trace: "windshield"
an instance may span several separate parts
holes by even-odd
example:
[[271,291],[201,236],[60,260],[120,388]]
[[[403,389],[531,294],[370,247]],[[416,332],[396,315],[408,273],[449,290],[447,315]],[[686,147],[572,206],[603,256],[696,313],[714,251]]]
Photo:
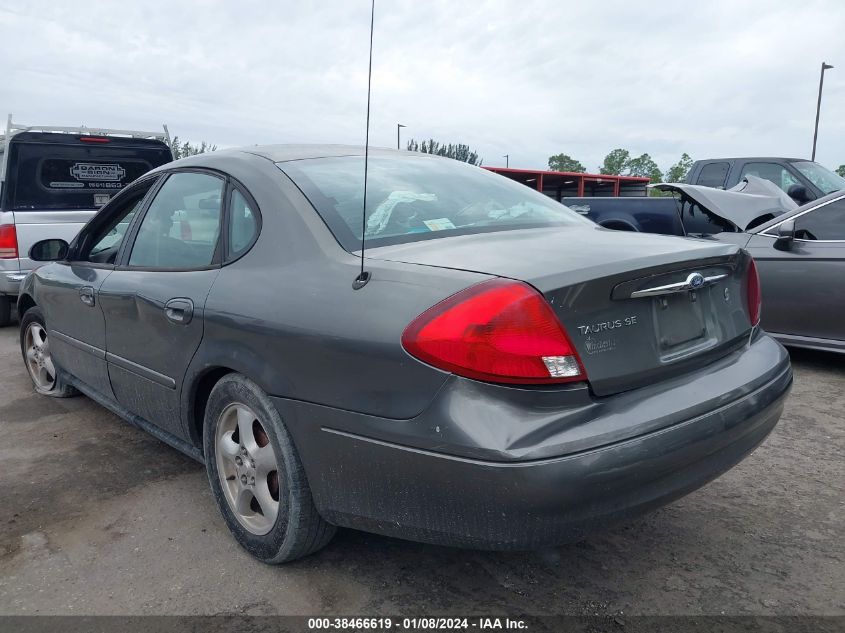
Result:
[[[584,224],[590,222],[566,207],[526,186],[479,168],[448,159],[410,155],[404,156],[369,158],[368,176],[366,237],[368,244],[385,245],[460,234],[534,227]],[[360,249],[362,225],[364,158],[357,156],[291,161],[277,164],[300,188],[326,222],[340,243],[349,251]]]
[[801,173],[825,194],[831,193],[845,189],[845,179],[817,163],[806,161],[792,163]]

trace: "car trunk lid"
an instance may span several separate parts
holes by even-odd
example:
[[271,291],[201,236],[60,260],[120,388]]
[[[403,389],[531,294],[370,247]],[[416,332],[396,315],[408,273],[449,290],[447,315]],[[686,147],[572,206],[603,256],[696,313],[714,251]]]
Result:
[[578,350],[594,393],[603,396],[631,389],[706,365],[740,345],[751,327],[744,299],[746,256],[737,246],[711,241],[612,231],[589,227],[494,232],[415,242],[372,249],[366,254],[373,258],[472,271],[525,281],[544,294]]

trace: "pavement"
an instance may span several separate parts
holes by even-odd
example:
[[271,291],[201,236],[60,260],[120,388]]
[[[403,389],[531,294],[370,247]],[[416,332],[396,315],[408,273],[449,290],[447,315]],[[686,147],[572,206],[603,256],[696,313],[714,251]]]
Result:
[[0,614],[325,614],[366,615],[431,614],[718,615],[845,615],[845,357],[819,353],[793,351],[795,385],[781,422],[764,444],[732,471],[681,500],[626,525],[569,546],[528,553],[492,553],[429,546],[342,529],[326,550],[286,566],[273,567],[257,562],[236,545],[215,508],[202,466],[122,421],[85,397],[54,399],[35,395],[20,357],[17,326],[0,330]]

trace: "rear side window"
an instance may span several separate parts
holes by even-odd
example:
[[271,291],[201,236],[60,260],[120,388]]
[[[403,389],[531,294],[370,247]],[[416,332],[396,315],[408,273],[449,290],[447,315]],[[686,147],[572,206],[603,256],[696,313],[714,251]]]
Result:
[[845,200],[837,200],[796,218],[795,223],[795,237],[804,240],[828,240],[845,241]]
[[229,216],[229,260],[238,257],[247,250],[255,238],[258,230],[258,225],[255,211],[249,202],[239,190],[233,188]]
[[699,174],[695,184],[705,186],[719,188],[724,188],[730,165],[728,162],[718,162],[716,163],[709,163],[703,166]]
[[7,204],[15,211],[93,209],[101,207],[120,190],[153,168],[170,161],[171,157],[165,145],[133,147],[107,143],[90,145],[28,142],[13,143],[10,157],[11,167],[9,175]]

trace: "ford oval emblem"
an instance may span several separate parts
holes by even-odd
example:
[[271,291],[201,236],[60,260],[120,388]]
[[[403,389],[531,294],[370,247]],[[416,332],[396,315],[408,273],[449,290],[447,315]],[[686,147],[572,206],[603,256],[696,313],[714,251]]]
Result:
[[687,284],[690,289],[697,289],[703,286],[705,279],[701,273],[695,272],[689,275],[687,279]]

